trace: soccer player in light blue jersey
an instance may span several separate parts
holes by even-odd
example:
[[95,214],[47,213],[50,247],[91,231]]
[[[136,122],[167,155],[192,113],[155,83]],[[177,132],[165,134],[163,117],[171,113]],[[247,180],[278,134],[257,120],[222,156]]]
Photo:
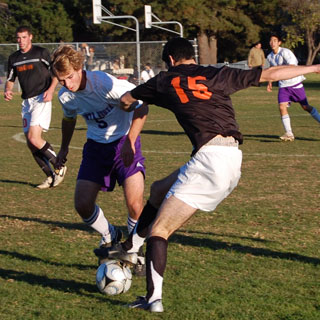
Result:
[[[108,246],[120,240],[120,231],[108,222],[102,210],[96,203],[97,194],[100,190],[112,192],[117,182],[122,187],[128,210],[128,231],[131,232],[141,213],[143,206],[144,178],[145,172],[144,159],[142,155],[139,135],[145,121],[148,110],[147,105],[140,103],[134,111],[128,113],[120,109],[120,98],[123,93],[136,87],[127,81],[118,79],[101,71],[88,71],[83,69],[84,58],[82,54],[70,46],[62,46],[53,53],[52,68],[55,75],[63,86],[59,92],[59,100],[62,105],[64,116],[62,123],[62,141],[60,150],[57,157],[58,165],[62,166],[68,154],[68,149],[75,127],[78,113],[85,119],[87,126],[87,141],[84,146],[82,162],[78,174],[75,192],[75,208],[85,223],[101,234],[100,246]],[[141,256],[140,263],[144,266],[144,260]]]

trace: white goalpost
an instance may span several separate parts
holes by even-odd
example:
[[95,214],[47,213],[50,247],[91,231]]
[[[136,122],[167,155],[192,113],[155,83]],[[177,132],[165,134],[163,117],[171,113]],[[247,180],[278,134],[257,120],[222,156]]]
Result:
[[[144,6],[145,12],[145,28],[149,28],[147,29],[154,27],[170,32],[180,35],[180,37],[183,37],[183,28],[182,24],[176,21],[163,21],[159,19],[156,15],[152,13],[152,8],[150,5],[146,5]],[[176,24],[179,26],[180,30],[180,32],[177,32],[173,30],[159,26],[162,25],[166,25],[168,24]],[[152,21],[152,18],[156,19],[158,21],[154,22]]]
[[[141,68],[140,57],[140,43],[139,26],[139,22],[137,18],[130,15],[126,15],[116,16],[102,5],[100,0],[92,0],[93,20],[94,24],[108,23],[117,26],[136,32],[136,48],[137,62],[138,82],[140,83]],[[149,4],[144,6],[145,14],[145,28],[148,29],[155,27],[178,35],[183,38],[183,28],[182,24],[176,21],[163,21],[159,19],[156,15],[152,13],[152,8]],[[130,19],[134,20],[135,24],[135,28],[131,28],[112,21],[116,20],[118,19]],[[175,24],[179,26],[181,32],[174,31],[174,30],[163,27],[163,25],[167,25],[170,24]],[[153,21],[154,18],[157,21]]]

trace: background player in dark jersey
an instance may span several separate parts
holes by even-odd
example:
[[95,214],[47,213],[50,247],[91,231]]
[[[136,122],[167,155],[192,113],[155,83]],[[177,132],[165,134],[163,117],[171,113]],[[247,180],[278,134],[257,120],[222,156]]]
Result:
[[17,28],[16,32],[17,40],[20,49],[9,56],[8,63],[8,72],[4,95],[5,101],[10,101],[13,96],[13,85],[17,77],[22,90],[22,112],[23,128],[26,138],[28,147],[32,153],[35,160],[47,177],[43,183],[36,187],[40,189],[44,189],[57,186],[63,181],[66,171],[66,166],[55,172],[54,168],[56,161],[56,155],[51,145],[42,138],[42,132],[48,130],[51,122],[52,99],[55,88],[58,82],[56,78],[52,78],[49,71],[50,63],[50,54],[48,50],[32,44],[32,34],[30,28],[26,26],[22,26]]
[[167,249],[169,236],[184,224],[199,209],[205,211],[213,211],[220,202],[227,197],[236,186],[240,178],[241,170],[242,152],[238,148],[238,144],[242,143],[242,136],[238,128],[230,96],[234,92],[252,86],[258,86],[260,82],[287,79],[299,75],[314,72],[320,72],[320,65],[312,66],[283,66],[266,69],[256,68],[249,70],[244,70],[226,67],[220,68],[198,66],[194,59],[194,51],[190,42],[182,38],[176,38],[167,42],[164,48],[162,58],[167,64],[169,68],[168,72],[161,72],[147,82],[126,93],[121,99],[124,109],[128,111],[134,108],[137,99],[166,108],[172,111],[188,136],[193,146],[192,157],[185,165],[165,178],[152,184],[149,200],[143,210],[135,229],[124,243],[115,246],[106,252],[109,258],[115,258],[131,264],[137,263],[136,252],[148,235],[146,260],[147,268],[147,295],[130,304],[130,308],[140,308],[154,312],[163,312],[162,289],[163,277],[166,265]]

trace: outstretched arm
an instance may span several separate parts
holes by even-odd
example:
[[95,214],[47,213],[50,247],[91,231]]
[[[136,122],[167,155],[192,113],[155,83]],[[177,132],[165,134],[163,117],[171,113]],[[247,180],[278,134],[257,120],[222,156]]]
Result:
[[320,73],[320,65],[318,64],[319,65],[303,66],[278,66],[269,68],[262,71],[261,76],[259,82],[264,82],[268,81],[270,82],[289,79],[302,75],[310,73]]

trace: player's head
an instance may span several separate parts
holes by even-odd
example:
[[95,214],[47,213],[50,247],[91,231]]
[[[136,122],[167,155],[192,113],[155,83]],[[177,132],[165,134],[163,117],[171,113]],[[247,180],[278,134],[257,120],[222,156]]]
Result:
[[51,66],[53,74],[57,77],[61,84],[71,91],[74,92],[78,90],[80,86],[82,78],[82,71],[84,62],[84,58],[83,54],[79,51],[75,50],[73,46],[65,45],[60,47],[53,53],[52,58],[52,62]]
[[254,43],[253,47],[260,49],[261,49],[261,45],[262,46],[260,41],[256,41],[258,42]]
[[146,63],[145,65],[145,69],[150,70],[151,68],[151,64],[150,63]]
[[19,26],[16,30],[16,36],[17,42],[21,51],[24,52],[26,52],[30,50],[32,46],[32,39],[33,37],[32,32],[30,27],[26,26]]
[[282,41],[281,36],[275,33],[274,33],[270,35],[270,39],[269,43],[271,48],[273,51],[273,52],[277,53],[279,48],[281,45]]
[[163,48],[162,59],[167,65],[167,66],[171,66],[171,62],[170,57],[171,56],[174,61],[179,62],[177,61],[188,60],[193,59],[195,54],[194,53],[194,49],[192,45],[187,39],[178,37],[180,38],[174,38],[168,41]]

